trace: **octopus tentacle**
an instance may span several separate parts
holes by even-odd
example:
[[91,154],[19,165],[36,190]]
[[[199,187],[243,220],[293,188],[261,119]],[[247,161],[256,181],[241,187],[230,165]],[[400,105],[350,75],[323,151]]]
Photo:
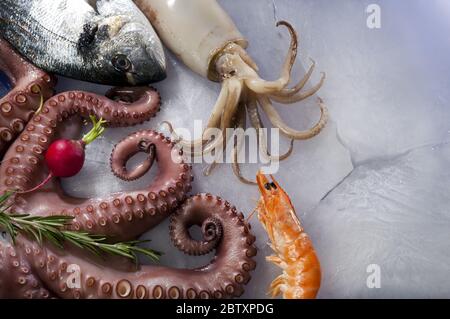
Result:
[[92,114],[107,121],[109,125],[132,125],[144,122],[152,117],[159,109],[160,100],[156,91],[148,89],[139,93],[139,99],[130,104],[125,104],[112,101],[105,97],[78,91],[62,93],[49,99],[45,104],[40,114],[34,115],[32,119],[27,125],[25,130],[9,149],[4,158],[10,158],[9,163],[0,167],[0,189],[7,190],[13,189],[22,190],[31,189],[33,177],[43,171],[44,152],[58,135],[58,128],[62,128],[61,123],[73,115],[78,114],[85,117]]
[[25,254],[32,252],[28,249],[25,253],[22,249],[15,247],[6,241],[0,238],[0,273],[9,274],[6,276],[0,276],[0,298],[31,299],[45,299],[54,297],[54,294],[47,289],[32,270]]
[[[51,195],[44,191],[32,193],[23,199],[28,203],[27,210],[34,214],[45,214],[70,215],[74,217],[70,229],[78,231],[82,230],[91,233],[100,234],[112,237],[114,241],[129,240],[135,238],[162,221],[186,198],[186,194],[191,190],[191,183],[193,179],[191,172],[191,167],[183,162],[182,153],[176,148],[172,142],[161,134],[150,130],[134,133],[118,143],[111,156],[111,164],[113,173],[123,179],[142,176],[151,166],[153,160],[147,159],[142,166],[138,166],[137,170],[132,171],[131,176],[123,168],[124,160],[141,147],[143,141],[149,145],[149,149],[154,149],[155,159],[158,163],[159,172],[150,185],[144,188],[132,191],[115,193],[99,198],[83,199],[75,199],[58,193]],[[43,199],[51,196],[56,197],[43,210],[42,205]],[[38,210],[32,207],[41,205]]]
[[[62,250],[45,242],[42,247],[22,236],[17,236],[17,247],[22,251],[28,251],[27,258],[31,266],[31,271],[41,279],[53,293],[62,298],[167,298],[171,299],[188,298],[227,298],[240,296],[243,292],[243,287],[250,279],[250,272],[257,266],[253,259],[257,251],[254,245],[255,238],[249,231],[250,226],[245,222],[243,215],[223,199],[207,194],[201,194],[188,199],[171,220],[171,236],[176,246],[189,254],[204,253],[215,246],[217,254],[211,263],[196,269],[180,269],[151,265],[137,266],[120,258],[108,257],[104,260],[86,258],[78,248],[69,246]],[[204,241],[194,242],[188,234],[186,228],[196,224],[203,225]],[[72,288],[68,286],[72,273],[68,272],[68,265],[77,265],[80,285]],[[106,265],[110,271],[105,272]]]
[[[198,284],[205,284],[204,290],[212,292],[220,286],[224,297],[238,296],[243,292],[242,287],[250,278],[249,272],[254,269],[256,265],[252,258],[256,255],[256,248],[253,244],[256,238],[249,231],[249,225],[244,221],[244,216],[240,213],[226,201],[210,194],[199,194],[187,200],[185,204],[171,217],[171,237],[175,245],[181,250],[190,254],[201,254],[206,252],[203,241],[194,241],[189,235],[188,230],[191,225],[198,225],[207,230],[209,225],[212,240],[216,241],[222,233],[222,237],[216,250],[216,255],[214,262],[199,269],[209,272],[211,276],[205,276]],[[187,288],[194,283],[187,283]],[[234,288],[232,293],[230,287]]]
[[[131,135],[120,142],[111,157],[113,172],[125,179],[136,178],[144,174],[151,167],[151,158],[137,170],[131,171],[131,175],[123,169],[124,159],[129,158],[138,149],[144,147],[143,141],[148,144],[149,149],[144,151],[153,152],[159,167],[159,173],[149,187],[134,191],[117,193],[98,198],[80,199],[67,196],[61,189],[57,180],[44,188],[28,194],[17,194],[14,210],[19,213],[25,213],[44,216],[53,214],[75,216],[71,229],[85,231],[114,237],[114,241],[133,239],[161,221],[183,200],[190,189],[192,180],[191,167],[183,162],[182,155],[172,142],[161,134],[151,131],[142,131]],[[0,169],[0,190],[16,189],[21,190],[28,189],[42,179],[46,171],[43,154],[57,135],[57,129],[61,127],[60,123],[73,114],[85,116],[92,114],[103,118],[111,125],[131,125],[143,122],[153,116],[159,108],[159,96],[154,90],[137,88],[132,94],[132,99],[125,102],[125,97],[118,93],[120,102],[114,102],[107,98],[81,92],[72,92],[64,93],[50,99],[45,105],[41,114],[35,116],[7,153],[6,158],[10,158]]]
[[[156,157],[156,148],[155,144],[145,137],[135,134],[127,139],[130,141],[126,143],[120,143],[115,147],[113,155],[111,157],[111,167],[115,176],[125,181],[132,181],[140,178],[148,172],[153,165]],[[131,171],[127,169],[126,164],[131,158],[141,152],[148,154],[148,157],[143,162],[132,169]]]
[[4,73],[11,82],[12,90],[5,96],[0,99],[0,155],[4,154],[7,148],[23,130],[26,124],[34,113],[39,108],[41,97],[44,101],[52,96],[54,87],[56,84],[56,79],[41,70],[36,68],[23,58],[4,40],[0,38],[0,71]]
[[[180,250],[189,255],[199,256],[207,254],[217,247],[218,244],[222,238],[223,234],[223,227],[220,221],[214,217],[209,217],[203,220],[200,215],[198,219],[195,219],[190,216],[182,215],[175,219],[172,219],[172,224],[170,229],[172,238],[176,237],[177,241],[173,244]],[[204,240],[201,241],[195,240],[190,236],[189,229],[195,225],[201,226],[201,229]]]
[[298,131],[291,128],[283,121],[278,113],[273,106],[268,98],[263,96],[258,96],[258,101],[261,106],[266,113],[269,119],[274,126],[279,128],[283,134],[293,139],[300,140],[304,140],[309,139],[319,134],[322,130],[326,124],[328,120],[328,112],[326,107],[324,106],[323,102],[319,97],[319,105],[321,112],[321,117],[315,126],[308,130],[304,131]]

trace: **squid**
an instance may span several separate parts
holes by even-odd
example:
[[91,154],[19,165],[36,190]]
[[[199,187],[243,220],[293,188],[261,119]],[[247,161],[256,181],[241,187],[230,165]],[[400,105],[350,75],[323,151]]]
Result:
[[[290,46],[278,79],[271,81],[262,79],[258,74],[258,66],[246,51],[248,42],[228,15],[215,0],[135,0],[135,2],[149,19],[165,45],[183,62],[193,71],[212,81],[220,82],[222,86],[218,99],[213,108],[206,127],[200,138],[188,141],[178,136],[178,144],[184,148],[185,152],[194,156],[208,154],[221,147],[226,148],[228,144],[225,135],[207,138],[205,133],[207,129],[219,129],[222,133],[228,128],[236,128],[245,125],[247,117],[258,134],[258,143],[263,154],[273,160],[283,160],[291,154],[294,140],[306,140],[314,137],[322,131],[328,120],[328,111],[320,97],[318,103],[322,115],[313,127],[305,131],[298,131],[288,126],[283,120],[273,102],[283,105],[296,103],[312,96],[318,92],[324,83],[326,76],[323,72],[320,81],[309,89],[304,89],[315,69],[314,60],[305,75],[298,83],[289,88],[292,69],[297,57],[298,43],[298,36],[293,26],[285,21],[279,21],[276,25],[286,27],[291,37]],[[278,128],[282,134],[291,139],[291,147],[285,155],[272,156],[267,149],[264,125],[261,119],[261,112],[265,113],[274,128]],[[237,156],[232,156],[233,171],[243,183],[256,184],[241,175]],[[232,144],[233,154],[237,153],[241,141],[235,141],[240,137],[236,137]],[[172,135],[176,131],[167,121]],[[205,172],[210,173],[212,167]]]

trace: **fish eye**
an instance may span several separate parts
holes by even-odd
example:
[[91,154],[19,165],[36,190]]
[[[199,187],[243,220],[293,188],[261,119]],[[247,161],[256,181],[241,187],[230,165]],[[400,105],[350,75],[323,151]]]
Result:
[[271,181],[270,185],[272,188],[276,190],[277,188],[276,184],[272,182]]
[[271,188],[271,187],[270,183],[267,183],[263,186],[268,190],[272,189]]
[[116,55],[112,60],[112,63],[115,69],[120,72],[126,72],[130,71],[132,67],[132,63],[131,62],[125,55],[119,54],[120,55]]

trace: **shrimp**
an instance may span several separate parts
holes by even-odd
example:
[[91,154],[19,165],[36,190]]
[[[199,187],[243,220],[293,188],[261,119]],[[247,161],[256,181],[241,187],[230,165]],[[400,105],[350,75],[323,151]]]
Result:
[[[282,105],[292,104],[307,99],[319,91],[325,80],[324,72],[319,81],[308,89],[304,89],[311,77],[315,67],[314,60],[304,77],[291,87],[288,87],[291,77],[291,72],[297,56],[298,44],[298,36],[293,26],[285,21],[279,21],[276,25],[286,27],[291,39],[289,48],[278,79],[271,81],[264,80],[258,74],[258,66],[246,51],[248,42],[228,15],[215,0],[133,0],[150,20],[165,45],[193,71],[210,80],[222,83],[221,91],[209,118],[206,128],[199,138],[191,141],[178,138],[170,124],[166,123],[180,146],[184,146],[185,152],[194,156],[200,156],[215,151],[232,144],[233,152],[237,153],[237,147],[240,143],[228,143],[224,133],[213,140],[206,138],[206,129],[218,129],[224,132],[228,128],[234,128],[245,121],[247,116],[258,135],[262,155],[273,161],[280,161],[287,158],[292,153],[293,141],[310,139],[319,134],[326,125],[328,118],[328,111],[322,100],[318,99],[320,118],[310,129],[299,131],[287,125],[272,102],[276,102]],[[291,140],[290,149],[283,155],[277,156],[269,154],[261,113],[265,113],[272,126],[278,128],[282,134]],[[250,184],[257,184],[241,176],[237,160],[233,159],[233,170],[241,181]]]
[[302,227],[289,197],[272,176],[268,177],[259,172],[256,179],[261,193],[261,197],[257,206],[258,218],[267,232],[275,255],[267,256],[266,260],[271,262],[283,269],[283,273],[272,282],[269,289],[269,294],[273,297],[282,295],[284,299],[311,299],[315,298],[320,287],[321,277],[321,272],[320,263],[312,244],[311,240]]

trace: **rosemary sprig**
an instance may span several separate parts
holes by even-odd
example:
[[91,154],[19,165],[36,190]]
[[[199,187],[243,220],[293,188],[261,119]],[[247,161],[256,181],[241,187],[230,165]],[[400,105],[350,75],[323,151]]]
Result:
[[158,261],[162,253],[154,250],[142,248],[136,245],[148,242],[149,241],[133,241],[111,244],[107,242],[107,237],[99,235],[94,235],[84,232],[77,232],[63,229],[73,221],[73,216],[48,216],[44,217],[27,215],[9,214],[10,206],[6,203],[13,193],[8,192],[0,196],[0,224],[7,232],[11,237],[14,244],[18,233],[23,233],[29,235],[40,244],[45,240],[50,242],[59,248],[63,248],[64,242],[68,242],[82,249],[88,250],[93,254],[100,256],[104,253],[112,255],[122,256],[131,259],[137,263],[137,254],[140,253],[154,261]]

